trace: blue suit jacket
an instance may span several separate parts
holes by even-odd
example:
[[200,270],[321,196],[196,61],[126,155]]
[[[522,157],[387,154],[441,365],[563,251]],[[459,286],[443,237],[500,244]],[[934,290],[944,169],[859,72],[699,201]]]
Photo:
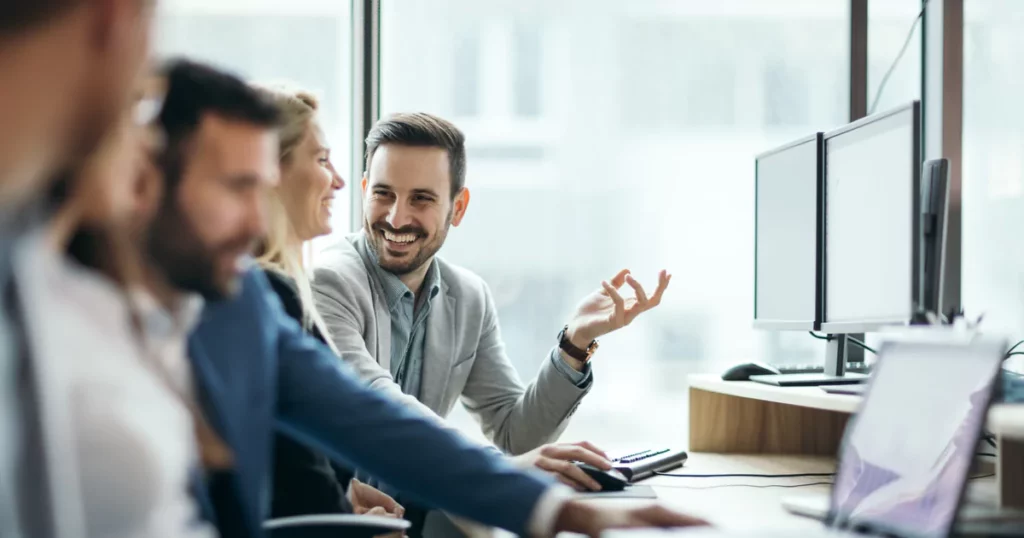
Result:
[[[518,471],[497,456],[431,424],[428,419],[362,384],[327,347],[307,334],[285,313],[261,271],[251,270],[244,276],[240,293],[232,299],[207,304],[201,322],[189,339],[189,352],[204,412],[234,453],[234,469],[220,493],[234,496],[234,509],[211,514],[224,535],[260,536],[269,500],[272,432],[276,429],[342,463],[368,472],[416,501],[524,535],[537,500],[552,483],[544,476]],[[204,490],[199,501],[209,511],[212,507]]]

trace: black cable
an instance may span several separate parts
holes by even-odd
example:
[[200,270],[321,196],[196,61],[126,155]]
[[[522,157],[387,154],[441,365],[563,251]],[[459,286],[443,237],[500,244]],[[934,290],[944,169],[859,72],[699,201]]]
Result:
[[1024,351],[1012,351],[1010,352],[1009,352],[1005,355],[1004,360],[1014,356],[1024,355]]
[[981,475],[969,477],[969,480],[975,480],[979,479],[990,478],[996,476],[995,472],[990,474]]
[[752,488],[756,489],[777,488],[798,488],[821,485],[833,485],[832,482],[822,481],[824,482],[815,482],[789,485],[779,484],[758,485],[748,484],[728,484],[708,486],[658,486],[661,487],[670,487],[674,489],[706,490],[724,488]]
[[881,96],[890,77],[905,53],[913,37],[916,28],[918,24],[923,18],[929,0],[924,0],[922,7],[911,26],[906,39],[896,57],[882,79],[868,113],[872,114],[875,112]]
[[679,474],[660,472],[655,471],[654,475],[663,476],[685,478],[792,478],[815,477],[834,477],[836,473],[808,473],[786,474]]
[[995,458],[998,457],[997,454],[989,453],[977,453],[976,456],[979,457],[991,457]]
[[1013,353],[1020,345],[1024,344],[1024,340],[1022,340],[1017,342],[1011,347],[1007,350],[1007,357],[1009,357],[1011,353]]
[[846,337],[850,342],[875,355],[878,354],[876,350],[866,344],[862,341],[856,338],[850,337]]
[[[877,351],[860,340],[852,337],[847,337],[848,340],[855,345],[873,354],[877,355]],[[829,341],[834,339],[834,337],[826,335],[820,335],[812,331],[809,331],[809,334],[813,337],[819,340]]]

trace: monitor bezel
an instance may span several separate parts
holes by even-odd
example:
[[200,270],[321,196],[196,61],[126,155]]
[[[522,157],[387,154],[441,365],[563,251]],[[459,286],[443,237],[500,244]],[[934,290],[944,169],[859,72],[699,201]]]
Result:
[[[821,165],[821,176],[822,210],[820,216],[820,224],[821,230],[819,248],[821,258],[820,331],[832,334],[841,334],[874,332],[886,327],[909,325],[920,303],[920,218],[920,191],[922,159],[920,102],[915,100],[906,105],[866,117],[824,134],[820,159]],[[909,112],[911,119],[912,182],[911,273],[911,295],[907,318],[883,318],[828,322],[828,303],[827,299],[828,271],[827,262],[828,256],[826,236],[827,232],[828,198],[827,173],[828,157],[827,151],[829,140],[864,127]]]
[[[823,240],[823,175],[822,157],[823,153],[823,132],[818,132],[809,136],[805,136],[759,154],[755,156],[754,193],[754,259],[753,328],[764,330],[791,331],[819,331],[822,318],[822,280],[821,276],[823,257],[820,247]],[[815,143],[816,162],[815,166],[816,182],[816,240],[818,246],[815,250],[815,311],[813,320],[795,320],[765,319],[757,317],[757,298],[758,210],[759,166],[762,159],[811,142]]]

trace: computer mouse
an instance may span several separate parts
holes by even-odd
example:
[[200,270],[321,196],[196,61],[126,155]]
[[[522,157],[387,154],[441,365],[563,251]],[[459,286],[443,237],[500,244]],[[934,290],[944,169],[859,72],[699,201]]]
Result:
[[780,374],[779,370],[767,364],[759,362],[751,362],[737,365],[730,368],[722,375],[722,380],[731,381],[748,381],[752,375],[765,375]]
[[615,469],[604,471],[587,463],[577,462],[575,464],[589,476],[599,483],[603,491],[619,491],[623,490],[629,481],[621,472]]

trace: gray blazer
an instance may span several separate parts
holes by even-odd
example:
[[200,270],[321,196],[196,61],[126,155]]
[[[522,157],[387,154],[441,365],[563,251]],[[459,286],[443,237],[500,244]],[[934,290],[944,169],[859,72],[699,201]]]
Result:
[[441,288],[427,319],[420,402],[403,393],[390,374],[390,346],[391,322],[383,289],[373,274],[368,248],[361,231],[337,242],[317,257],[313,284],[315,301],[341,357],[371,386],[387,391],[414,405],[427,407],[432,413],[445,418],[460,397],[464,406],[479,422],[485,435],[502,450],[511,454],[520,454],[557,439],[589,387],[578,388],[553,366],[548,352],[536,378],[525,388],[506,354],[499,327],[497,312],[488,287],[477,275],[437,258],[440,271]]

